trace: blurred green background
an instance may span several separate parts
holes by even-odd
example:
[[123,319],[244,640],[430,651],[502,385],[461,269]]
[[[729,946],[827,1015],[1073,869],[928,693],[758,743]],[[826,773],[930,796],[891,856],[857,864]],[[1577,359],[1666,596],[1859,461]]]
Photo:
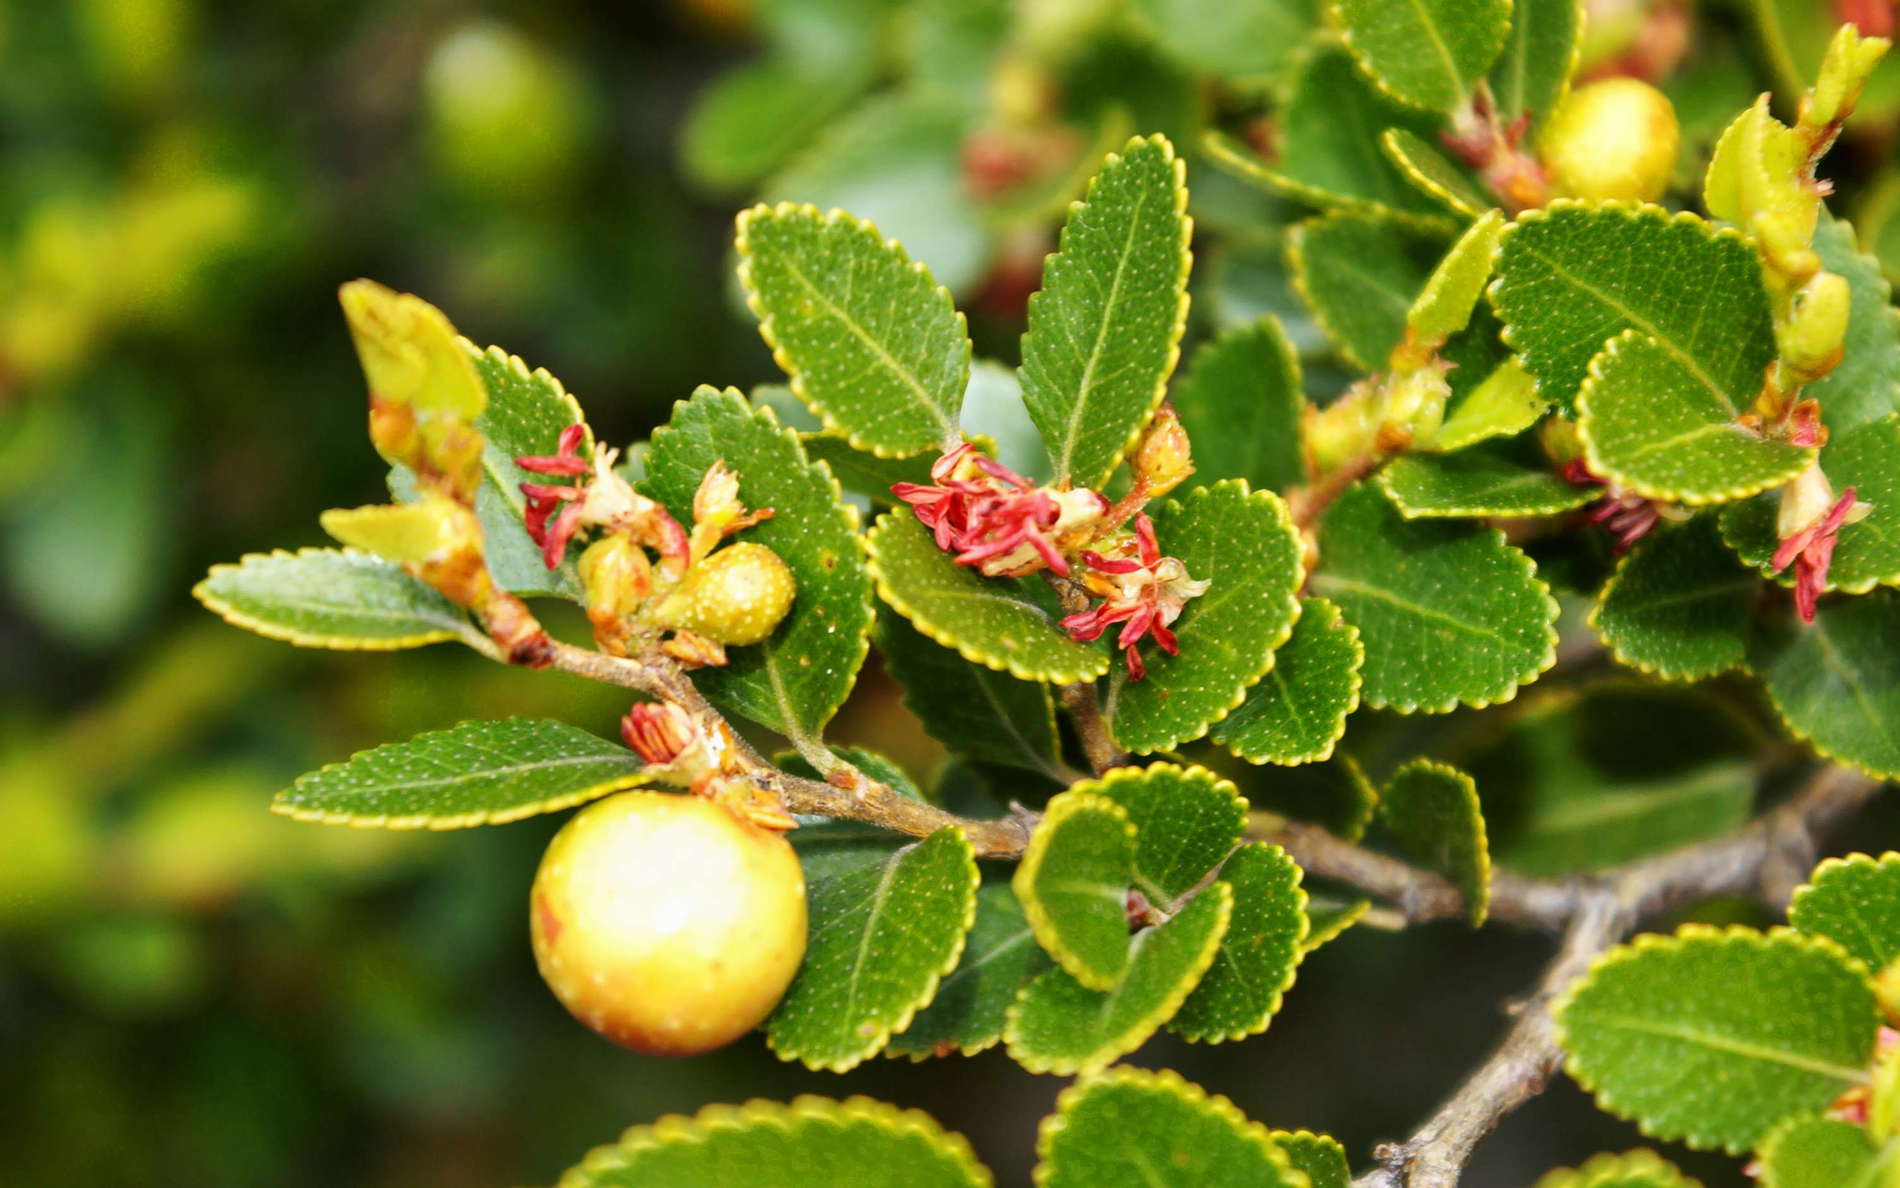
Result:
[[[1191,139],[1203,120],[1248,115],[1258,93],[1208,85],[1181,50],[1098,21],[1117,5],[856,0],[460,3],[453,0],[7,0],[0,9],[0,981],[0,1183],[24,1185],[496,1185],[542,1183],[626,1126],[714,1101],[860,1092],[928,1110],[968,1136],[1005,1183],[1025,1182],[1037,1124],[1063,1082],[1025,1074],[998,1054],[919,1065],[881,1059],[843,1078],[778,1064],[756,1039],[685,1063],[623,1054],[570,1021],[534,975],[523,908],[537,856],[558,819],[442,835],[381,834],[295,824],[265,811],[271,795],[299,773],[368,746],[474,716],[555,715],[610,733],[621,698],[565,677],[507,671],[446,647],[393,655],[299,652],[220,625],[186,595],[206,566],[258,550],[320,543],[316,511],[375,499],[384,471],[363,437],[363,387],[333,295],[339,282],[364,274],[435,301],[478,343],[498,343],[561,376],[607,441],[638,439],[698,382],[751,386],[776,374],[729,284],[730,217],[756,192],[847,204],[907,240],[974,311],[980,352],[1009,361],[1023,294],[1060,208],[1103,145],[1139,127]],[[1200,1049],[1158,1039],[1136,1061],[1176,1067],[1274,1126],[1332,1131],[1357,1155],[1410,1127],[1501,1031],[1499,1005],[1531,981],[1544,939],[1441,926],[1397,936],[1360,928],[1313,958],[1268,1035],[1242,1045]],[[1278,261],[1283,208],[1191,163],[1208,286],[1196,306],[1214,324],[1295,308]],[[1501,1186],[1638,1138],[1564,1084],[1507,1123],[1467,1182]],[[939,756],[872,672],[838,728],[926,772]],[[1710,111],[1739,109],[1755,85],[1723,41],[1693,79]],[[1058,100],[998,47],[1008,25],[1016,50],[1058,47],[1067,82]],[[1225,70],[1269,78],[1288,51],[1278,44]],[[1741,1183],[1732,1161],[1688,1158],[1710,1185]],[[1316,385],[1339,382],[1316,356]]]

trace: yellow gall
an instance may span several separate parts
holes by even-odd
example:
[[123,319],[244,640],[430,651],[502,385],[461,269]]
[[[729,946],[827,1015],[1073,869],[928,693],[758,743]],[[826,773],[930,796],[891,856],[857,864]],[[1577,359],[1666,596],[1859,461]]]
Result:
[[1658,200],[1667,189],[1677,158],[1680,131],[1671,102],[1659,90],[1637,79],[1618,77],[1591,83],[1572,91],[1553,113],[1540,138],[1540,158],[1555,195],[1592,201],[1623,200],[1650,202]]
[[689,631],[725,645],[747,646],[765,640],[785,617],[796,594],[796,582],[786,564],[770,548],[755,542],[738,542],[711,554],[691,567],[679,585],[664,599],[656,613],[661,626]]

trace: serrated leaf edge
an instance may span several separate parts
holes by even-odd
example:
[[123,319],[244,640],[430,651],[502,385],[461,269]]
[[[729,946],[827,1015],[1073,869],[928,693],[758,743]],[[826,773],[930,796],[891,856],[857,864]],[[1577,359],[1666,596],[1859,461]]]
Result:
[[[880,458],[907,458],[926,451],[897,451],[860,438],[822,402],[808,392],[806,380],[779,342],[772,317],[766,313],[751,278],[750,224],[762,214],[777,216],[807,215],[829,225],[842,225],[869,236],[895,255],[900,265],[925,278],[937,300],[949,308],[963,337],[963,368],[966,387],[973,350],[965,314],[956,308],[953,296],[946,287],[936,282],[925,261],[911,259],[901,242],[884,236],[873,223],[837,208],[821,213],[816,204],[782,201],[775,204],[759,203],[736,216],[735,250],[739,259],[737,275],[749,309],[758,320],[759,331],[777,364],[788,378],[788,385],[804,405],[818,415],[828,433],[842,438],[851,446]],[[941,450],[948,450],[963,439],[956,421],[939,421],[944,433],[938,444]]]
[[[1225,1031],[1191,1035],[1169,1027],[1174,1033],[1190,1043],[1216,1044],[1240,1040],[1264,1033],[1268,1028],[1296,983],[1299,970],[1305,956],[1311,951],[1306,942],[1311,929],[1311,921],[1307,913],[1310,896],[1304,885],[1305,871],[1282,846],[1264,842],[1244,843],[1261,845],[1278,852],[1293,872],[1292,888],[1295,894],[1300,923],[1292,957],[1284,980],[1272,993],[1257,1022],[1237,1025]],[[1224,933],[1221,945],[1216,946],[1216,959],[1227,938]],[[1243,847],[1236,847],[1229,859]]]
[[[1373,69],[1353,41],[1350,26],[1340,8],[1340,0],[1328,0],[1327,11],[1330,23],[1350,52],[1352,60],[1359,73],[1377,89],[1405,109],[1444,115],[1448,112],[1401,95],[1387,84]],[[1499,28],[1497,40],[1485,65],[1472,80],[1458,79],[1464,86],[1466,100],[1479,84],[1486,81],[1507,38],[1513,14],[1514,0],[1492,0],[1492,5],[1503,17],[1503,23]],[[1433,24],[1427,16],[1426,23]]]
[[1473,206],[1427,173],[1414,161],[1403,145],[1400,134],[1408,130],[1392,127],[1380,134],[1379,142],[1382,153],[1404,178],[1425,194],[1438,201],[1459,217],[1474,220],[1485,213],[1487,208]]
[[[958,740],[938,735],[929,720],[917,707],[911,687],[895,679],[894,673],[892,679],[899,687],[899,700],[919,723],[926,734],[940,742],[954,755],[958,750]],[[1067,777],[1061,776],[1060,757],[1053,755],[1037,755],[1025,745],[1024,757],[1040,760],[1042,765],[1033,769],[1059,783]],[[1045,687],[1040,692],[1044,715],[1043,720],[1052,739],[1060,739],[1053,699]],[[978,665],[992,672],[1002,672],[1013,677],[1012,673],[986,665]],[[984,696],[993,708],[999,708],[986,689]],[[904,616],[906,624],[914,623],[908,616]],[[1026,682],[1041,685],[1040,681]],[[968,661],[959,650],[958,655]],[[932,637],[933,644],[939,642]]]
[[[1827,934],[1807,930],[1794,918],[1801,903],[1821,888],[1823,881],[1829,879],[1836,871],[1844,869],[1859,869],[1878,872],[1890,869],[1900,869],[1900,852],[1888,851],[1877,858],[1865,852],[1855,852],[1842,856],[1826,858],[1814,867],[1805,883],[1797,887],[1790,900],[1788,914],[1790,927],[1801,935],[1832,940]],[[1880,970],[1869,970],[1870,976],[1880,973]],[[1850,958],[1865,967],[1865,963],[1861,963],[1850,954]]]
[[1314,298],[1308,282],[1308,266],[1306,258],[1306,240],[1311,229],[1325,224],[1351,222],[1371,224],[1376,228],[1388,221],[1356,210],[1329,210],[1303,220],[1288,230],[1285,243],[1286,265],[1289,276],[1302,302],[1341,358],[1358,370],[1369,373],[1379,368],[1384,360],[1368,361],[1359,356],[1322,304]]
[[974,848],[968,836],[955,826],[945,826],[926,837],[918,839],[893,854],[892,861],[900,860],[898,855],[915,849],[936,836],[947,834],[953,838],[964,857],[969,873],[969,893],[955,944],[938,970],[928,978],[926,985],[911,1004],[892,1019],[889,1025],[866,1031],[863,1024],[858,1024],[857,1033],[866,1043],[856,1055],[836,1061],[813,1061],[782,1049],[771,1031],[765,1031],[766,1045],[782,1060],[793,1060],[815,1071],[847,1072],[882,1051],[892,1037],[907,1028],[918,1013],[934,999],[941,981],[955,969],[960,960],[975,920],[977,891],[981,883],[981,873],[975,862]]
[[1532,1188],[1594,1188],[1611,1180],[1632,1174],[1668,1177],[1669,1181],[1665,1188],[1702,1188],[1700,1182],[1683,1174],[1680,1170],[1647,1148],[1639,1148],[1621,1153],[1601,1153],[1593,1156],[1574,1169],[1556,1169],[1540,1178]]
[[[436,816],[424,814],[392,816],[316,810],[286,803],[282,797],[320,775],[349,766],[357,760],[386,747],[415,743],[432,737],[452,735],[461,725],[422,733],[396,743],[385,743],[359,750],[348,757],[297,777],[286,791],[278,793],[268,808],[272,813],[305,823],[403,831],[423,829],[438,832],[489,825],[507,824],[533,816],[556,812],[617,792],[650,785],[654,778],[645,771],[637,771],[569,793],[499,811]],[[493,720],[493,724],[555,720],[516,717]]]
[[1463,505],[1451,506],[1415,507],[1406,503],[1394,486],[1390,477],[1391,467],[1381,467],[1373,478],[1405,519],[1438,519],[1495,517],[1528,518],[1558,515],[1588,504],[1600,497],[1600,492],[1586,487],[1580,487],[1560,500],[1556,498],[1530,507],[1501,508]]
[[[1889,769],[1874,767],[1836,751],[1832,747],[1823,744],[1810,733],[1794,722],[1776,691],[1773,683],[1751,662],[1745,669],[1758,677],[1761,689],[1789,735],[1823,758],[1835,761],[1871,776],[1884,780],[1900,780],[1900,767]],[[1814,624],[1796,624],[1795,631],[1818,630]]]
[[885,522],[893,517],[911,518],[907,509],[899,507],[882,514],[862,538],[867,554],[867,564],[875,585],[877,596],[899,613],[919,632],[940,645],[955,651],[966,660],[1023,680],[1046,683],[1069,684],[1095,680],[1108,671],[1112,660],[1107,652],[1099,649],[1090,650],[1086,654],[1100,663],[1086,669],[1038,671],[1006,654],[999,657],[965,644],[951,632],[920,619],[914,604],[898,595],[880,567],[876,542],[885,529]]
[[1313,929],[1309,918],[1309,931],[1302,945],[1303,954],[1310,954],[1335,939],[1359,921],[1371,909],[1371,899],[1361,897],[1354,900],[1332,921],[1323,929]]
[[[675,401],[668,422],[655,428],[648,441],[656,441],[664,435],[679,431],[671,425],[671,417],[703,393],[710,392],[736,399],[747,412],[792,445],[796,459],[823,475],[844,528],[856,543],[860,558],[874,582],[876,577],[868,550],[867,534],[862,531],[858,508],[847,499],[842,485],[825,460],[808,456],[797,431],[783,426],[771,406],[755,404],[736,387],[714,388],[710,385],[700,385],[689,398]],[[824,709],[805,738],[813,740],[850,697],[869,651],[871,631],[875,620],[874,593],[864,604],[863,626],[857,631],[857,651],[847,664],[853,677],[840,691],[833,703]],[[781,711],[788,709],[775,676],[772,683]],[[769,648],[771,640],[769,636],[761,645]],[[786,714],[788,722],[795,720],[795,715]]]
[[[1331,611],[1331,621],[1323,626],[1325,630],[1342,630],[1348,633],[1348,640],[1355,659],[1350,671],[1350,690],[1327,742],[1320,748],[1292,755],[1276,755],[1265,752],[1251,753],[1209,728],[1215,743],[1242,760],[1255,765],[1298,766],[1330,760],[1344,736],[1349,718],[1359,708],[1364,678],[1365,648],[1358,628],[1346,619],[1342,608],[1328,598],[1314,596],[1298,600],[1301,608],[1292,625],[1294,629],[1316,603]],[[1277,661],[1243,692],[1242,705],[1253,688],[1273,674],[1277,666]],[[1232,709],[1213,725],[1217,727],[1232,715]],[[1276,648],[1285,646],[1285,639]]]
[[[1618,474],[1602,457],[1590,429],[1595,419],[1590,402],[1602,380],[1603,368],[1630,344],[1638,340],[1658,341],[1635,327],[1629,327],[1609,339],[1592,358],[1575,400],[1577,431],[1590,469],[1595,473],[1615,480],[1621,487],[1650,499],[1680,503],[1692,507],[1730,502],[1781,486],[1807,468],[1819,454],[1818,447],[1802,449],[1785,468],[1764,479],[1709,491],[1688,492],[1658,486]],[[1737,425],[1737,434],[1748,432]]]
[[[1564,1015],[1574,1000],[1594,983],[1604,970],[1638,959],[1652,951],[1680,951],[1692,944],[1738,940],[1765,950],[1774,942],[1787,939],[1830,955],[1865,976],[1865,966],[1829,938],[1807,935],[1781,925],[1764,931],[1741,925],[1718,926],[1700,923],[1683,924],[1672,934],[1644,933],[1601,954],[1585,972],[1564,988],[1550,1005],[1554,1041],[1567,1053],[1563,1068],[1577,1084],[1593,1097],[1599,1110],[1632,1123],[1641,1133],[1664,1142],[1679,1142],[1692,1149],[1709,1150],[1719,1149],[1738,1156],[1747,1152],[1747,1146],[1727,1146],[1700,1132],[1672,1136],[1658,1133],[1577,1069]],[[1869,1020],[1870,1036],[1880,1023],[1877,1005]]]
[[[1186,967],[1186,974],[1177,986],[1154,1010],[1088,1056],[1078,1061],[1063,1059],[1048,1060],[1023,1052],[1020,1046],[1019,1018],[1028,988],[1059,971],[1048,971],[1026,985],[1006,1010],[1004,1040],[1009,1055],[1028,1072],[1061,1075],[1085,1074],[1096,1071],[1140,1045],[1176,1013],[1209,968],[1231,922],[1232,889],[1217,882],[1199,894],[1216,894],[1219,899],[1217,922],[1197,959]],[[1129,1044],[1130,1037],[1142,1037]]]
[[1233,177],[1282,198],[1289,198],[1326,211],[1356,213],[1396,223],[1424,233],[1445,235],[1455,233],[1459,224],[1451,218],[1407,211],[1378,201],[1340,194],[1291,178],[1262,161],[1248,160],[1248,154],[1236,147],[1231,137],[1216,131],[1203,134],[1201,148],[1211,161]]
[[1709,668],[1678,667],[1671,668],[1661,664],[1649,664],[1632,657],[1619,646],[1599,622],[1605,604],[1620,581],[1635,554],[1633,549],[1622,556],[1592,602],[1586,617],[1586,623],[1619,664],[1662,680],[1679,683],[1690,683],[1732,671],[1747,671],[1746,659],[1727,665]]
[[[1155,775],[1171,775],[1181,779],[1209,783],[1213,791],[1225,793],[1231,799],[1236,815],[1233,833],[1236,845],[1244,833],[1250,804],[1234,782],[1199,764],[1156,761],[1141,766],[1126,765],[1109,769],[1100,775],[1079,781],[1070,787],[1069,792],[1083,791],[1114,800],[1111,789],[1118,783],[1144,780]],[[1137,853],[1136,873],[1139,878],[1139,857]],[[1181,906],[1185,906],[1186,899],[1181,899]],[[1162,908],[1170,905],[1158,904]]]
[[298,631],[246,614],[210,590],[211,583],[224,573],[241,571],[249,562],[283,559],[298,560],[314,555],[390,565],[373,555],[346,548],[305,547],[294,551],[282,549],[244,554],[238,561],[212,565],[205,576],[190,589],[191,596],[226,623],[257,635],[300,647],[344,651],[387,651],[404,650],[440,642],[459,641],[479,648],[486,640],[470,625],[461,630],[447,628],[406,636],[382,638],[334,635]]
[[[1064,459],[1053,457],[1054,442],[1045,441],[1058,483],[1071,480],[1082,486],[1099,487],[1107,481],[1129,449],[1135,445],[1165,398],[1170,380],[1178,367],[1190,300],[1188,284],[1193,260],[1192,245],[1193,219],[1188,213],[1186,163],[1165,135],[1156,133],[1131,138],[1120,152],[1110,152],[1089,182],[1082,198],[1069,202],[1054,252],[1044,258],[1041,288],[1030,296],[1028,308],[1032,313],[1044,298],[1051,269],[1067,249],[1070,227],[1075,216],[1094,199],[1102,179],[1137,149],[1157,147],[1172,176],[1173,215],[1179,220],[1181,261],[1178,275],[1171,281],[1179,290],[1169,336],[1167,361],[1162,368],[1144,414],[1135,423],[1101,475],[1079,476],[1067,473],[1073,442],[1063,443]],[[1021,338],[1021,358],[1028,359],[1035,336],[1033,328],[1026,328]]]
[[[1191,726],[1165,739],[1154,740],[1154,745],[1138,745],[1117,735],[1117,741],[1131,750],[1146,754],[1170,750],[1206,736],[1245,702],[1248,691],[1273,669],[1279,650],[1290,638],[1301,613],[1300,583],[1297,579],[1284,597],[1294,609],[1272,642],[1258,671],[1241,677],[1236,693],[1225,707],[1217,708],[1198,726]],[[1277,508],[1277,530],[1283,531],[1290,540],[1296,560],[1303,550],[1300,534],[1284,501],[1277,493],[1266,490],[1253,491],[1245,478],[1228,478],[1190,491],[1180,503],[1184,513],[1188,502],[1213,497],[1213,493],[1221,488],[1238,487],[1244,503],[1250,499]],[[1104,707],[1113,734],[1119,694],[1126,682],[1112,680]]]
[[[1474,928],[1481,926],[1487,917],[1492,890],[1493,864],[1490,855],[1487,827],[1474,778],[1456,766],[1421,756],[1396,767],[1386,783],[1388,789],[1403,775],[1411,770],[1426,770],[1449,776],[1462,788],[1476,824],[1476,837],[1478,853],[1478,868],[1476,872],[1479,894],[1465,904],[1467,922]],[[1387,801],[1382,791],[1375,812],[1385,807]],[[1458,880],[1453,876],[1446,875],[1455,884]]]
[[651,1123],[630,1128],[615,1142],[597,1147],[561,1176],[556,1188],[590,1188],[594,1176],[618,1170],[642,1152],[689,1144],[700,1144],[719,1131],[750,1129],[757,1125],[769,1125],[789,1134],[795,1122],[865,1121],[891,1131],[915,1135],[962,1166],[973,1185],[988,1186],[994,1182],[990,1172],[978,1162],[966,1138],[945,1128],[920,1110],[901,1108],[860,1095],[840,1100],[802,1094],[788,1103],[754,1099],[742,1105],[711,1104],[692,1116],[669,1114]]
[[1098,992],[1112,991],[1127,969],[1127,954],[1124,948],[1122,968],[1112,973],[1099,973],[1063,942],[1059,928],[1032,890],[1047,856],[1049,840],[1056,835],[1053,827],[1082,812],[1105,811],[1120,821],[1129,844],[1129,887],[1133,886],[1134,848],[1138,831],[1119,802],[1079,786],[1052,797],[1032,834],[1010,885],[1029,923],[1034,939],[1056,962],[1060,968],[1085,987]]
[[1293,1169],[1267,1127],[1247,1117],[1227,1096],[1207,1092],[1171,1069],[1148,1070],[1123,1064],[1083,1075],[1059,1094],[1054,1111],[1039,1123],[1033,1184],[1038,1188],[1045,1188],[1049,1181],[1049,1157],[1054,1140],[1067,1126],[1069,1112],[1097,1086],[1133,1085],[1147,1089],[1159,1089],[1173,1094],[1197,1110],[1203,1107],[1262,1148],[1270,1163],[1285,1175],[1289,1184],[1297,1183]]
[[[1647,219],[1670,227],[1678,224],[1692,226],[1711,239],[1731,238],[1744,245],[1759,259],[1759,250],[1754,241],[1738,228],[1716,225],[1689,210],[1673,212],[1657,204],[1618,200],[1588,201],[1570,198],[1557,198],[1542,207],[1521,211],[1501,232],[1494,261],[1501,258],[1512,237],[1524,226],[1548,220],[1552,215],[1572,211],[1617,214],[1634,222]],[[1500,270],[1485,287],[1485,294],[1500,324],[1500,340],[1521,362],[1525,353],[1515,339],[1512,322],[1501,307],[1498,298],[1506,276]],[[1561,410],[1567,402],[1548,390],[1544,381],[1532,373],[1536,393]]]

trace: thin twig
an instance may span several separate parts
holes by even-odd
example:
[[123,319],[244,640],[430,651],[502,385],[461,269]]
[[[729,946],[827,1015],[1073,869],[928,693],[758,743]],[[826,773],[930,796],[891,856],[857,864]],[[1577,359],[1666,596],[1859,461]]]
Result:
[[1089,681],[1060,687],[1060,696],[1072,719],[1085,757],[1096,776],[1123,764],[1127,759],[1115,743],[1102,711],[1095,685]]
[[[1815,861],[1816,836],[1837,824],[1872,797],[1880,782],[1833,764],[1820,770],[1800,792],[1737,834],[1619,867],[1594,877],[1571,880],[1496,879],[1491,909],[1495,918],[1562,931],[1561,948],[1500,1045],[1411,1138],[1378,1149],[1379,1165],[1355,1182],[1356,1188],[1451,1188],[1474,1148],[1509,1112],[1540,1092],[1562,1062],[1548,1007],[1603,952],[1648,919],[1693,902],[1722,894],[1750,893],[1779,908]],[[1443,880],[1306,827],[1289,826],[1276,836],[1302,865],[1393,900],[1408,920],[1426,920],[1461,914],[1459,892]]]

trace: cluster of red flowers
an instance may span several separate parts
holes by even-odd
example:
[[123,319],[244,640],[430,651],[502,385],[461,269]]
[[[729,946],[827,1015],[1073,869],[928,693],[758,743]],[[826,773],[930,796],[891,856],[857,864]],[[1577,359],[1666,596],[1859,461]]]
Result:
[[1564,478],[1573,484],[1603,486],[1606,490],[1604,496],[1592,504],[1587,514],[1589,521],[1602,527],[1616,538],[1615,551],[1619,553],[1626,551],[1655,527],[1662,517],[1661,506],[1653,500],[1625,492],[1615,484],[1591,471],[1583,459],[1579,457],[1567,462],[1562,473]]
[[630,484],[613,470],[615,451],[596,451],[592,459],[581,456],[580,446],[586,435],[585,425],[576,423],[561,431],[555,455],[516,457],[516,466],[533,473],[577,480],[564,485],[523,482],[518,485],[527,500],[523,522],[529,535],[542,549],[544,563],[551,571],[559,565],[578,530],[591,526],[628,531],[636,542],[660,553],[662,569],[676,579],[683,570],[690,554],[687,532],[657,503],[634,492]]
[[[932,532],[937,547],[991,577],[1022,577],[1045,570],[1062,577],[1073,576],[1070,555],[1079,555],[1086,568],[1076,579],[1102,603],[1062,620],[1062,624],[1077,641],[1092,641],[1116,623],[1123,626],[1117,639],[1132,677],[1139,680],[1146,672],[1136,646],[1150,637],[1168,654],[1178,654],[1178,644],[1170,628],[1188,600],[1202,593],[1209,583],[1192,580],[1179,560],[1161,555],[1148,516],[1136,514],[1134,533],[1117,532],[1107,499],[1087,489],[1058,489],[1036,485],[965,443],[941,456],[931,468],[931,484],[897,483],[891,489]],[[1106,536],[1111,543],[1092,550]]]
[[1778,573],[1793,565],[1795,570],[1794,594],[1797,610],[1804,622],[1813,622],[1819,595],[1825,590],[1827,577],[1840,528],[1849,522],[1857,506],[1856,488],[1848,486],[1823,515],[1783,539],[1771,561],[1772,570]]

